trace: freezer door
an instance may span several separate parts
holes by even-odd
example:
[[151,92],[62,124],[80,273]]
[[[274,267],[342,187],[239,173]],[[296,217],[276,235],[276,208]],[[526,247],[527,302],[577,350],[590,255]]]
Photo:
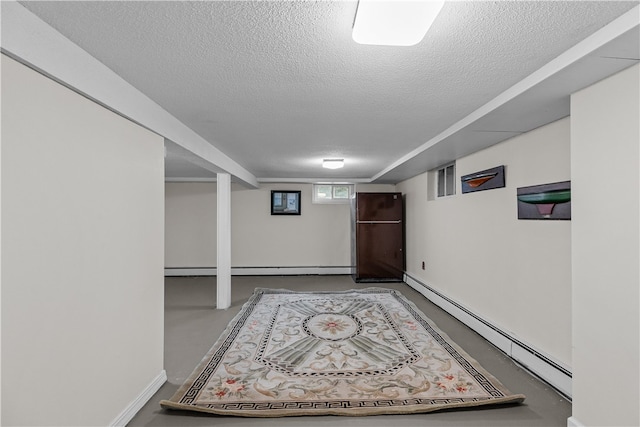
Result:
[[358,281],[399,281],[403,279],[404,264],[403,241],[403,231],[401,223],[357,223],[356,273],[354,279]]
[[401,193],[357,193],[356,196],[357,221],[398,221],[402,220],[402,197]]

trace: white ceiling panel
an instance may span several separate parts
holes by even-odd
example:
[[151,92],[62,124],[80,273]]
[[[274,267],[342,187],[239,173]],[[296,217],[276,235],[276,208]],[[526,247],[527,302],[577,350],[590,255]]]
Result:
[[[138,89],[211,144],[260,179],[303,179],[401,181],[446,161],[450,157],[461,156],[568,114],[568,95],[577,88],[638,62],[638,36],[633,34],[540,83],[471,126],[471,133],[443,139],[427,149],[425,144],[637,5],[638,1],[468,1],[448,1],[423,41],[412,47],[361,46],[351,39],[351,28],[357,5],[356,1],[147,1],[125,2],[97,1],[20,2],[21,4]],[[183,154],[168,153],[167,174],[200,177],[216,173]],[[345,158],[345,168],[328,172],[320,167],[322,158]]]

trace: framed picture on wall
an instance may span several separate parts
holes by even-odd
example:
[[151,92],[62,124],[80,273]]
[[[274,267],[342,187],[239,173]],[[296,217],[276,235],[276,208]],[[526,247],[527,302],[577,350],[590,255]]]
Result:
[[271,215],[301,215],[301,191],[271,190]]
[[493,189],[505,187],[505,169],[503,165],[466,175],[461,177],[462,194],[467,193]]
[[571,220],[571,180],[561,182],[517,188],[517,199],[518,219],[531,220]]

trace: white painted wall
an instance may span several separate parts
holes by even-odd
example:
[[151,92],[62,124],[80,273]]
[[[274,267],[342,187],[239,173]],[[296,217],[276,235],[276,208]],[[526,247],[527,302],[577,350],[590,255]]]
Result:
[[[239,185],[232,185],[231,203],[232,207],[232,244],[232,267],[344,267],[350,265],[350,208],[348,204],[312,204],[312,184],[284,184],[262,184],[259,189],[248,189]],[[216,183],[197,183],[167,182],[166,187],[166,235],[165,266],[171,268],[216,267]],[[302,194],[301,216],[271,216],[270,211],[270,190],[300,190]],[[395,185],[358,184],[355,191],[395,191]]]
[[121,413],[163,371],[163,139],[2,55],[2,348],[2,425],[60,425],[71,426],[106,425],[117,419]]
[[[570,180],[569,119],[565,118],[458,160],[456,164],[456,195],[438,199],[432,197],[436,173],[426,173],[401,183],[397,187],[404,195],[406,207],[406,227],[407,273],[413,277],[446,295],[523,342],[545,354],[562,366],[570,367],[571,361],[571,221],[530,221],[517,219],[516,191],[519,187]],[[491,168],[505,164],[506,188],[461,194],[460,176]],[[426,269],[420,267],[424,260]]]
[[573,421],[586,426],[640,426],[640,395],[638,379],[640,375],[639,262],[640,182],[639,178],[640,162],[640,66],[636,65],[575,94],[571,98],[571,129],[573,216],[572,226],[573,310]]
[[217,237],[216,222],[217,215],[216,182],[188,182],[183,183],[167,182],[165,186],[165,267],[208,267],[215,266],[217,253],[216,247]]
[[[350,228],[349,205],[328,205],[312,204],[312,184],[292,184],[263,184],[259,190],[242,190],[232,192],[232,267],[295,266],[350,266]],[[270,214],[270,190],[301,190],[301,216],[279,216]]]

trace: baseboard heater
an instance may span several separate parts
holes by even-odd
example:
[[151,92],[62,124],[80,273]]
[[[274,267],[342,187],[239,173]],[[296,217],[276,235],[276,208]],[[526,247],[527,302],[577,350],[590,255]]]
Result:
[[405,273],[405,283],[423,295],[429,300],[456,318],[479,334],[512,359],[515,363],[550,385],[558,392],[570,401],[572,394],[572,375],[571,371],[558,362],[497,327],[453,300],[427,285]]
[[[231,267],[231,274],[237,276],[249,276],[254,275],[258,276],[277,275],[350,275],[352,271],[352,266],[302,266],[300,267]],[[164,273],[165,277],[188,276],[216,276],[216,267],[187,267],[185,268],[165,268]]]

